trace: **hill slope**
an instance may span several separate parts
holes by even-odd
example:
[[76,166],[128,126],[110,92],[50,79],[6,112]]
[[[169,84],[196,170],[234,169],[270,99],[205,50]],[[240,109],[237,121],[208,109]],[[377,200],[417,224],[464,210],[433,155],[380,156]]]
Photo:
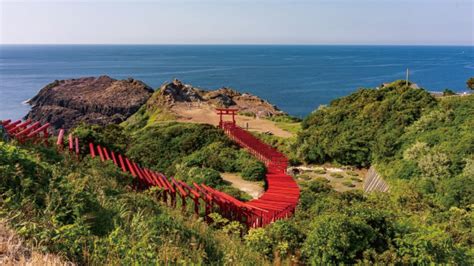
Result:
[[258,262],[260,264],[264,263],[258,255],[247,249],[233,233],[239,235],[239,227],[226,229],[231,235],[219,230],[210,228],[201,221],[195,221],[162,205],[157,198],[158,191],[135,192],[132,188],[132,178],[118,169],[111,163],[103,163],[97,159],[86,159],[80,162],[63,156],[48,148],[19,148],[0,141],[0,168],[1,218],[9,221],[10,225],[29,243],[39,243],[43,251],[59,254],[74,262],[93,265],[106,264],[112,265],[142,263],[147,264],[182,263],[222,264],[231,262],[240,263]]

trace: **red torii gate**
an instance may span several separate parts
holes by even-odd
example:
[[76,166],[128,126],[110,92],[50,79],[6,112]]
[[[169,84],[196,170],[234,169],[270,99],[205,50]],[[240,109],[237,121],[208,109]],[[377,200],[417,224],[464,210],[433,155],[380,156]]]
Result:
[[[245,202],[240,201],[225,193],[202,184],[195,184],[189,185],[181,181],[166,177],[162,174],[143,167],[127,157],[94,143],[89,143],[89,151],[92,158],[98,156],[102,162],[111,161],[124,172],[130,173],[134,178],[134,187],[141,190],[156,186],[161,190],[160,197],[164,203],[176,209],[177,203],[176,199],[179,195],[182,210],[186,211],[187,199],[193,200],[194,206],[194,212],[199,217],[202,205],[206,221],[211,221],[210,213],[216,210],[224,217],[244,223],[249,227],[261,227],[280,219],[287,218],[294,213],[299,197],[299,188],[293,178],[285,173],[289,160],[281,153],[274,148],[262,142],[250,133],[236,125],[235,116],[237,109],[216,109],[220,117],[220,126],[227,136],[266,164],[267,168],[266,180],[268,189],[260,198]],[[49,124],[42,125],[38,122],[34,123],[30,119],[24,122],[7,120],[0,122],[9,134],[21,141],[32,138],[36,144],[38,139],[47,141],[49,136],[48,130]],[[60,129],[56,144],[61,151],[64,146],[64,141],[67,137],[69,152],[76,153],[79,159],[81,150],[79,144],[79,138],[70,134],[66,137],[65,131]],[[223,115],[232,115],[232,121],[223,121]]]
[[232,125],[234,125],[235,127],[236,123],[235,116],[238,109],[224,108],[217,108],[216,111],[220,118],[219,127],[223,128],[224,123],[231,123],[229,122],[225,122],[223,119],[223,115],[231,115],[232,117]]

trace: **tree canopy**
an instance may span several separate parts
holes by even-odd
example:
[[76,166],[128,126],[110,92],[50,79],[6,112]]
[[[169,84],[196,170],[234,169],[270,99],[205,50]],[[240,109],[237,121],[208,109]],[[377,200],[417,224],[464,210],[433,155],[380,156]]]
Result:
[[405,128],[417,120],[424,110],[436,105],[436,101],[426,90],[410,88],[404,85],[406,83],[399,81],[379,89],[361,89],[355,93],[332,101],[328,106],[320,108],[308,116],[302,123],[303,131],[298,135],[297,145],[299,157],[309,163],[320,163],[331,161],[346,165],[367,166],[375,159],[393,156],[400,144],[399,139]]

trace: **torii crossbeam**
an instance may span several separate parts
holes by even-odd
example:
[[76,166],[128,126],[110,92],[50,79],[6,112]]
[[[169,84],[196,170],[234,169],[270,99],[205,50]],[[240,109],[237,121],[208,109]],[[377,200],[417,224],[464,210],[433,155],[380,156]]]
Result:
[[232,120],[231,124],[235,126],[236,124],[235,116],[238,110],[239,109],[223,108],[217,108],[216,111],[220,118],[219,127],[223,127],[224,123],[230,123],[223,120],[223,115],[230,115],[232,116]]

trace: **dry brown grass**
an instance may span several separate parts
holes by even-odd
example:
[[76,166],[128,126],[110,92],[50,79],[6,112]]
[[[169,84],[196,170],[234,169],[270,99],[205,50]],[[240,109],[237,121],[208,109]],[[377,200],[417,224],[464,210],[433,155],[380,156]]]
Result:
[[8,266],[13,265],[26,265],[45,265],[49,266],[70,265],[74,265],[73,263],[67,262],[59,256],[52,254],[45,254],[35,251],[31,248],[26,245],[23,241],[13,230],[9,229],[5,221],[0,221],[0,265],[4,265]]
[[[217,126],[219,123],[219,117],[216,113],[213,107],[206,105],[193,105],[191,106],[185,103],[177,103],[169,110],[177,117],[176,121],[183,122],[205,124],[209,124]],[[276,136],[286,138],[293,137],[293,133],[290,132],[278,127],[275,122],[262,118],[260,119],[252,117],[240,115],[236,115],[236,124],[246,129],[248,124],[248,130],[262,133],[269,132]],[[229,120],[228,116],[225,120]]]

